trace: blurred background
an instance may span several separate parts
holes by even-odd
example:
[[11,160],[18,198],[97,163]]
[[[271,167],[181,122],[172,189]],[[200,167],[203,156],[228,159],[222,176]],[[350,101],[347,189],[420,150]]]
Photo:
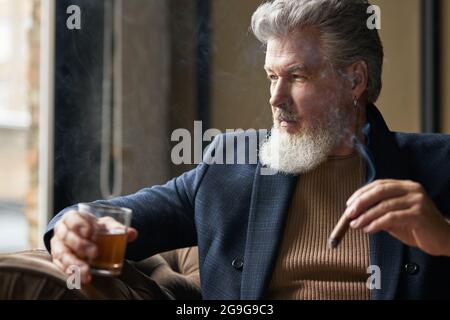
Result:
[[[131,193],[143,187],[162,183],[193,167],[188,165],[174,166],[170,160],[171,149],[177,142],[171,141],[171,132],[180,127],[193,132],[194,120],[202,121],[203,129],[269,128],[271,124],[268,86],[262,66],[264,59],[263,49],[249,32],[250,16],[262,0],[0,0],[0,253],[42,246],[41,236],[49,219],[62,208],[75,203]],[[412,132],[450,132],[450,20],[443,18],[450,16],[450,0],[375,0],[371,3],[381,6],[381,34],[386,54],[382,95],[377,104],[392,130]],[[77,10],[68,9],[72,4],[79,7],[79,29],[75,27]]]

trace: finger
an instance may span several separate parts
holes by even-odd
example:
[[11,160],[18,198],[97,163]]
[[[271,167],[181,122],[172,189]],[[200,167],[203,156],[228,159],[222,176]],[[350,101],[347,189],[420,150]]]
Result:
[[408,222],[410,214],[409,210],[399,210],[397,211],[392,211],[371,222],[371,223],[362,230],[366,233],[376,233],[382,231],[390,232],[394,232],[399,230],[404,230]]
[[395,181],[396,180],[377,180],[373,182],[364,186],[356,191],[347,201],[346,203],[347,207],[351,206],[354,201],[362,194],[372,188],[378,185],[382,185],[387,183],[391,183]]
[[63,272],[65,272],[65,268],[63,264],[57,259],[54,259],[53,257],[52,261],[58,268],[59,269]]
[[61,261],[61,259],[64,253],[66,253],[70,251],[62,242],[58,237],[54,236],[51,240],[50,242],[51,246],[51,252],[52,258]]
[[128,228],[123,224],[114,219],[114,218],[107,216],[108,217],[103,217],[98,220],[99,230],[109,233],[125,233]]
[[112,228],[125,228],[125,225],[124,225],[113,218],[109,216],[106,216],[98,219],[98,223],[101,225],[105,225]]
[[55,230],[54,236],[51,240],[52,253],[55,245],[55,250],[61,250],[64,252],[74,251],[73,252],[82,259],[87,257],[94,258],[96,257],[98,251],[94,243],[80,237],[76,234],[67,228],[63,221],[58,225],[57,233]]
[[54,237],[51,239],[54,240],[54,238],[58,238],[61,242],[64,242],[68,232],[68,229],[66,225],[63,220],[61,220],[55,225],[54,230]]
[[75,256],[70,250],[60,239],[54,236],[51,240],[51,251],[52,259],[56,266],[61,270],[66,273],[69,271],[73,271],[73,266],[78,266],[80,269],[81,283],[86,284],[91,281],[90,269],[88,264],[84,261]]
[[350,225],[352,228],[357,229],[363,228],[370,224],[373,221],[384,215],[389,212],[407,209],[412,206],[412,202],[411,197],[403,196],[404,197],[393,198],[382,201],[377,204],[363,213],[356,219],[351,222]]
[[[54,237],[51,241],[52,248],[51,253],[53,262],[62,272],[66,272],[68,268],[72,265],[77,265],[82,266],[86,263],[78,259],[73,255],[70,251],[58,238]],[[80,266],[80,271],[82,270]]]
[[411,227],[411,219],[413,216],[410,209],[407,210],[393,211],[372,222],[369,226],[363,229],[365,233],[373,234],[382,231],[386,231],[392,236],[399,240],[405,244],[411,247],[417,247],[417,243],[412,234]]
[[92,242],[80,237],[74,232],[69,230],[66,235],[64,242],[71,250],[74,253],[81,259],[90,258],[95,258],[97,255],[97,249],[96,245]]
[[408,190],[405,185],[405,184],[399,181],[392,183],[378,184],[373,186],[360,195],[357,199],[353,201],[352,205],[345,210],[345,214],[350,218],[355,218],[367,210],[371,207],[382,201],[392,198],[401,197],[407,194]]
[[128,243],[132,242],[136,240],[138,236],[138,231],[136,229],[132,228],[128,228],[127,233],[128,233],[128,237],[127,239]]
[[91,237],[94,234],[95,230],[96,221],[96,217],[88,213],[82,212],[71,211],[70,214],[68,212],[64,217],[63,221],[68,228],[80,234],[82,237],[87,238]]
[[80,209],[77,210],[79,211],[76,211],[81,217],[91,222],[91,223],[95,223],[98,219],[95,215],[87,211],[84,211]]
[[109,230],[119,229],[120,230],[127,229],[127,233],[128,237],[127,240],[128,242],[132,242],[136,240],[138,236],[138,232],[135,228],[127,227],[111,217],[103,217],[98,220],[99,227],[102,228]]
[[73,254],[69,253],[64,253],[59,260],[60,260],[62,264],[65,268],[64,272],[71,274],[73,273],[74,267],[78,267],[80,271],[81,281],[83,284],[87,284],[91,282],[90,268],[88,264],[84,261],[80,259]]

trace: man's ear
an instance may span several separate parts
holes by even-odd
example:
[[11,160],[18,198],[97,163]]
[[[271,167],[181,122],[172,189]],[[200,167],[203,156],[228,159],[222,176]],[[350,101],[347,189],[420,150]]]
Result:
[[347,75],[351,82],[351,86],[353,97],[357,99],[361,98],[367,89],[368,81],[368,68],[366,62],[362,60],[359,60],[346,68]]

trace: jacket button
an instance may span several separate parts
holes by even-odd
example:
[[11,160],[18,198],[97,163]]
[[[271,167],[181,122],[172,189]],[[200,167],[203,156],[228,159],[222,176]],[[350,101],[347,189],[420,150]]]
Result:
[[404,268],[405,272],[411,275],[414,275],[418,273],[419,271],[419,266],[417,264],[413,263],[409,263],[404,266]]
[[232,265],[235,269],[240,270],[242,269],[244,264],[243,260],[239,258],[236,258],[232,261]]

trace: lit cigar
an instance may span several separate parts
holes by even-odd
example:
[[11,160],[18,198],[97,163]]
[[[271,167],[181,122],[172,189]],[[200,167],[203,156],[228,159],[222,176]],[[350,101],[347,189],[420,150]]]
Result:
[[343,214],[328,239],[328,247],[331,249],[336,249],[345,235],[350,225],[351,219],[346,216],[348,215]]

